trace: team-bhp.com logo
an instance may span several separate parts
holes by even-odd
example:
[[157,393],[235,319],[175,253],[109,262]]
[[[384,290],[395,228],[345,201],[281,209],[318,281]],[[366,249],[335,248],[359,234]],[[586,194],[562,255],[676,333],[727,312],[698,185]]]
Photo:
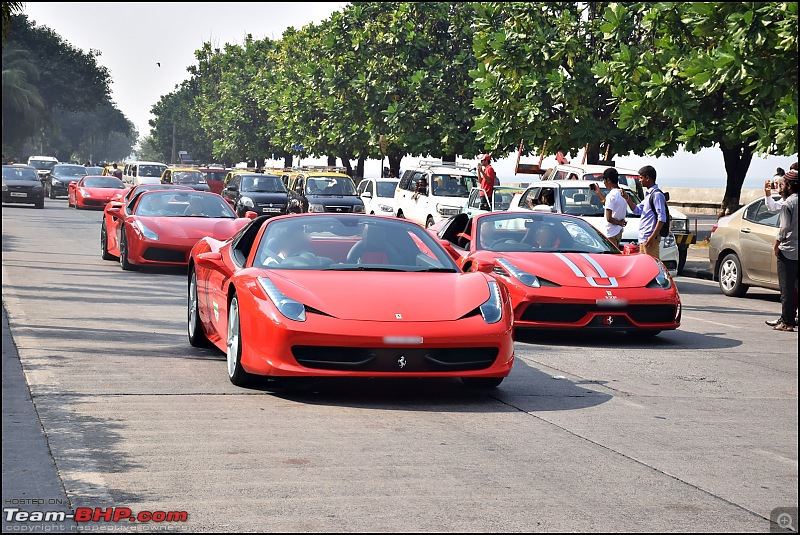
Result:
[[61,522],[72,519],[76,522],[124,522],[122,521],[145,523],[186,522],[188,518],[188,511],[143,511],[135,513],[129,508],[125,507],[93,508],[85,507],[77,508],[74,514],[69,514],[62,511],[24,511],[15,507],[7,507],[3,509],[6,522]]

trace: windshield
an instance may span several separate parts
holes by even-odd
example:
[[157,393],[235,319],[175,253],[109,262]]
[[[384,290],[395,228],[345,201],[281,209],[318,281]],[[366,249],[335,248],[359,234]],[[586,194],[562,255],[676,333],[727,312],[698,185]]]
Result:
[[45,160],[30,160],[28,164],[32,166],[38,170],[48,170],[52,169],[57,162]]
[[[562,187],[560,190],[561,204],[563,213],[574,215],[590,217],[604,217],[605,213],[605,209],[604,204],[596,194],[587,187]],[[628,189],[624,189],[636,206],[640,201],[636,193]],[[610,190],[608,188],[600,187],[604,199],[608,194]],[[629,217],[635,217],[629,206],[626,210]]]
[[499,252],[570,252],[585,253],[617,254],[621,252],[597,230],[584,220],[553,213],[537,213],[511,212],[481,218],[477,229],[476,244],[477,249]]
[[143,177],[161,177],[164,170],[168,167],[165,165],[138,165],[138,176]]
[[287,191],[280,177],[272,175],[247,175],[241,177],[241,192],[287,193]]
[[2,175],[2,179],[17,180],[38,180],[38,176],[34,168],[25,166],[3,166]]
[[134,214],[139,216],[162,217],[193,217],[216,218],[233,218],[237,217],[228,203],[221,196],[214,194],[184,190],[179,193],[165,190],[155,190],[142,193],[134,209]]
[[389,198],[393,198],[396,190],[397,182],[376,182],[377,189],[376,194],[378,197]]
[[440,244],[423,227],[407,221],[384,217],[331,216],[317,214],[276,220],[268,222],[255,257],[254,266],[272,269],[356,271],[428,272],[432,271],[459,272],[458,267]]
[[72,176],[79,177],[84,176],[87,174],[85,166],[71,165],[57,165],[53,167],[52,173],[61,176]]
[[173,175],[173,183],[178,184],[197,184],[206,183],[205,178],[201,172],[197,171],[175,171]]
[[204,171],[206,181],[223,181],[227,173],[226,171]]
[[83,184],[84,187],[97,188],[103,188],[124,189],[124,184],[118,178],[109,176],[103,177],[88,177],[84,179]]
[[349,177],[327,176],[313,176],[307,178],[306,190],[306,194],[313,195],[356,195],[356,189],[352,181]]
[[469,193],[473,188],[478,186],[478,180],[476,176],[468,175],[434,174],[431,181],[432,187],[432,194],[436,196],[449,197],[461,197],[465,198],[469,196]]

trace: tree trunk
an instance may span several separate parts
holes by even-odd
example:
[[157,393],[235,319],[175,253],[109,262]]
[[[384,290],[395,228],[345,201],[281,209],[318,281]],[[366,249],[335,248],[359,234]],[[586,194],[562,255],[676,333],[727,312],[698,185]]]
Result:
[[387,157],[389,161],[389,166],[392,171],[396,177],[400,178],[400,164],[403,156],[397,155],[388,155]]
[[360,179],[364,177],[364,172],[366,157],[362,156],[358,158],[355,176]]
[[[585,163],[588,165],[593,165],[598,163],[601,158],[600,151],[600,146],[598,142],[589,143]],[[583,155],[580,156],[583,157]]]
[[293,157],[290,153],[286,153],[284,156],[284,168],[288,169],[292,167],[293,161]]
[[455,163],[456,161],[456,155],[452,154],[454,155],[446,155],[442,156],[442,162]]
[[336,159],[338,159],[334,156],[329,155],[328,157],[327,155],[327,166],[331,167],[335,167],[336,165]]
[[743,142],[730,147],[726,146],[724,142],[720,144],[723,156],[727,179],[725,192],[718,217],[732,213],[741,207],[740,202],[741,190],[748,170],[752,160],[752,151],[750,145],[753,139],[748,139]]

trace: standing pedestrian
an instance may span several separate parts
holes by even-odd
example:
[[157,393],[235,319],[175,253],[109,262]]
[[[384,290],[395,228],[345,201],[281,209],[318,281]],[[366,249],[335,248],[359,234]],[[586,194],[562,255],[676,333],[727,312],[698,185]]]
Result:
[[773,250],[777,258],[777,266],[779,285],[781,297],[781,317],[779,323],[772,328],[776,330],[793,332],[796,324],[795,312],[796,308],[796,295],[798,268],[798,199],[797,195],[798,183],[798,171],[793,169],[784,175],[784,189],[788,190],[788,195],[781,209],[779,229],[774,243]]
[[479,185],[486,193],[487,199],[493,199],[493,190],[497,180],[496,172],[494,170],[491,164],[491,154],[483,154],[477,167],[477,173],[479,180]]
[[122,170],[118,169],[117,163],[113,163],[113,169],[112,174],[113,176],[122,180],[123,176]]
[[619,176],[618,172],[615,168],[611,167],[604,170],[603,175],[603,182],[605,187],[608,188],[608,195],[604,195],[595,183],[591,183],[590,188],[604,204],[604,208],[606,223],[604,226],[604,233],[615,246],[619,248],[624,226],[626,225],[627,201],[625,192],[619,188]]
[[[778,168],[778,173],[770,180],[765,181],[764,187],[765,195],[765,204],[770,211],[778,211],[784,203],[787,196],[784,186],[784,180],[783,178],[785,174],[781,168]],[[775,200],[772,196],[772,189],[777,189],[781,199]]]
[[638,240],[641,252],[660,260],[661,229],[667,222],[667,212],[665,195],[658,187],[656,180],[656,171],[654,167],[647,165],[638,170],[642,185],[646,190],[645,198],[636,206],[630,196],[623,197],[635,215],[641,215]]

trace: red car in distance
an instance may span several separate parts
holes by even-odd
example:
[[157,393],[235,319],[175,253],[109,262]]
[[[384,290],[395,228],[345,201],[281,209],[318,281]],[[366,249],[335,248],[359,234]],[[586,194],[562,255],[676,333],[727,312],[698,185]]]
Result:
[[184,266],[188,264],[188,254],[198,240],[205,237],[212,237],[223,240],[229,238],[256,216],[254,212],[247,213],[247,217],[239,218],[222,197],[210,192],[196,191],[190,188],[162,188],[136,193],[124,206],[109,207],[105,212],[101,233],[101,254],[104,259],[118,258],[122,270],[134,270],[144,266]]
[[221,194],[223,189],[223,183],[228,171],[223,167],[199,167],[196,169],[205,175],[205,179],[212,193]]
[[116,194],[120,193],[124,193],[127,188],[120,179],[112,176],[92,175],[88,175],[75,182],[70,182],[68,186],[68,205],[73,206],[77,209],[92,208],[103,209]]

